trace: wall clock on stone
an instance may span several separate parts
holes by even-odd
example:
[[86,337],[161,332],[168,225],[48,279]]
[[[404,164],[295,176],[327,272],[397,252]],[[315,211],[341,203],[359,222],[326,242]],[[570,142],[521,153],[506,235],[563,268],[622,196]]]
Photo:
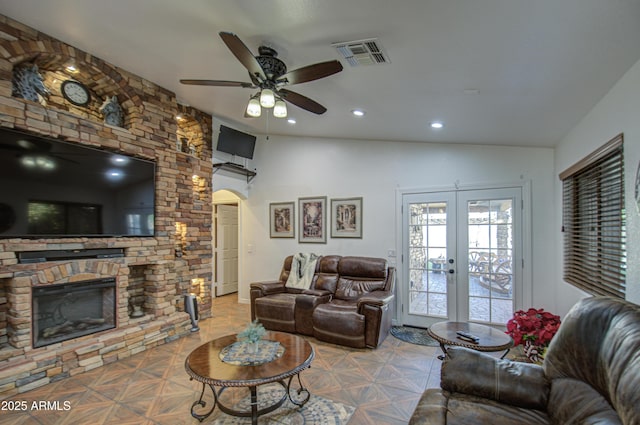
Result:
[[61,85],[61,91],[64,98],[74,105],[83,107],[88,105],[91,99],[90,93],[88,88],[80,82],[73,80],[65,80]]

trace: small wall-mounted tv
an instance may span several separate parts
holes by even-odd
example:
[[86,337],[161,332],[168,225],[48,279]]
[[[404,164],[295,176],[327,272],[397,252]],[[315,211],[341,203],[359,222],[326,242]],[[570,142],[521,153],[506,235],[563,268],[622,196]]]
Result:
[[155,187],[155,166],[153,162],[118,153],[110,152],[29,133],[0,128],[0,238],[14,238],[134,236],[154,236]]
[[253,159],[256,137],[252,135],[231,128],[220,124],[220,129],[217,146],[217,150],[223,152],[249,159]]

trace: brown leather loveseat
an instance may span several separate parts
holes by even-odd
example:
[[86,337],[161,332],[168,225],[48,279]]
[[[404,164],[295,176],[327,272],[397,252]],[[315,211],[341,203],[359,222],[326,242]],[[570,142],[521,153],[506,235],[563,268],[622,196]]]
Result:
[[390,330],[394,306],[395,268],[387,266],[387,261],[380,258],[329,255],[318,258],[310,289],[298,289],[285,286],[292,268],[293,256],[286,257],[278,281],[257,282],[250,284],[251,310],[252,320],[258,319],[266,329],[313,336],[320,340],[358,348],[376,348],[383,342]]
[[450,347],[441,369],[441,389],[426,390],[412,416],[410,424],[480,424],[489,423],[493,425],[549,424],[640,425],[640,306],[618,299],[597,297],[584,299],[577,303],[566,316],[548,349],[542,366],[497,359],[487,354],[459,347]]

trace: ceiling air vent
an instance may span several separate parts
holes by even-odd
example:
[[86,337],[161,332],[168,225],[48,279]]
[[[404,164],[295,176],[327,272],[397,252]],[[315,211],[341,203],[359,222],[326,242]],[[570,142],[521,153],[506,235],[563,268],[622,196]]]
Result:
[[390,62],[377,39],[373,38],[374,39],[359,40],[347,42],[333,43],[332,45],[346,60],[352,67],[366,65],[375,65],[388,63]]

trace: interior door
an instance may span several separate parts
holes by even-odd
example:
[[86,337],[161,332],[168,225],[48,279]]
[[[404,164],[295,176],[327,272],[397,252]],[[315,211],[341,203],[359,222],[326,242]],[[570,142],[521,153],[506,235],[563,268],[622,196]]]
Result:
[[516,294],[522,290],[522,260],[521,237],[522,197],[520,188],[503,188],[499,189],[466,190],[407,194],[403,195],[402,211],[403,219],[402,262],[403,272],[401,313],[403,324],[424,327],[443,320],[464,321],[504,325],[511,316],[515,307]]
[[217,221],[216,229],[217,263],[217,295],[224,295],[238,291],[238,205],[216,205]]

